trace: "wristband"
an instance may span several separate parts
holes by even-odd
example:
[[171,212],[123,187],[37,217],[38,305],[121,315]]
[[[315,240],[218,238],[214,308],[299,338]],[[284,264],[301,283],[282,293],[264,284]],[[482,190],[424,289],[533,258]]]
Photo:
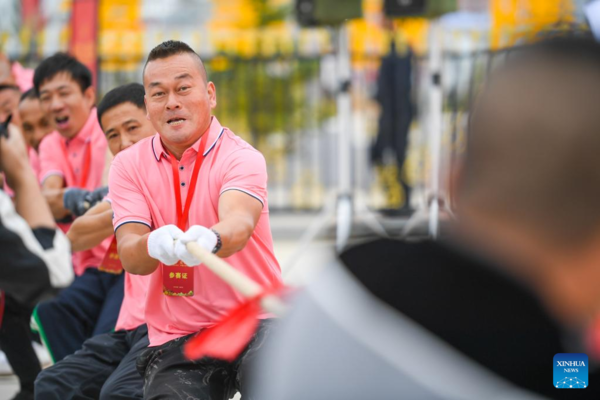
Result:
[[213,254],[215,254],[220,250],[222,246],[222,242],[221,237],[219,233],[213,229],[210,230],[216,235],[217,241],[216,245],[215,246],[212,251]]

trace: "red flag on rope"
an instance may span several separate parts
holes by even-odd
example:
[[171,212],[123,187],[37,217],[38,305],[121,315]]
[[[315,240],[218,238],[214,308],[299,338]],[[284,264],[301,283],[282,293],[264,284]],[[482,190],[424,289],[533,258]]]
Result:
[[242,352],[255,334],[259,322],[258,318],[262,309],[260,303],[265,296],[272,295],[277,295],[284,289],[283,285],[265,290],[259,295],[246,301],[229,312],[225,317],[212,327],[202,331],[196,336],[190,339],[184,346],[184,355],[189,359],[199,359],[205,356],[231,361],[235,360]]

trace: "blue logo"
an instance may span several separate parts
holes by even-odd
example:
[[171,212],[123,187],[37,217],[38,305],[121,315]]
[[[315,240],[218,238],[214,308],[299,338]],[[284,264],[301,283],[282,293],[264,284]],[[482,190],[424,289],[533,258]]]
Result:
[[553,383],[555,388],[562,389],[583,389],[587,388],[589,384],[588,377],[588,357],[586,354],[578,353],[559,353],[554,356],[553,377],[554,381]]

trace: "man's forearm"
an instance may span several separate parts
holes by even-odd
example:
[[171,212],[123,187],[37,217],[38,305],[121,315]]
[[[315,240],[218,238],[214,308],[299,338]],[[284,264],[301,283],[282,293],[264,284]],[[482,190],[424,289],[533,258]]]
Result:
[[223,258],[228,257],[243,249],[251,236],[254,229],[254,223],[252,219],[245,215],[237,217],[233,216],[224,221],[222,221],[210,228],[217,232],[218,232],[221,238],[222,245],[217,254],[218,256]]
[[53,216],[56,220],[60,220],[64,218],[71,213],[64,208],[63,195],[64,197],[64,189],[44,189],[42,192],[51,211]]
[[35,176],[29,165],[23,166],[22,172],[19,177],[15,177],[13,184],[13,189],[15,193],[15,207],[17,212],[28,224],[31,228],[45,227],[54,229],[56,226],[52,213],[48,206],[46,205]]
[[83,215],[75,220],[67,233],[67,236],[71,243],[72,251],[81,251],[90,249],[100,244],[105,239],[113,234],[112,219],[112,210],[110,209],[101,213],[92,215]]
[[123,267],[127,272],[138,275],[148,275],[154,272],[158,266],[158,261],[148,255],[147,244],[149,233],[142,236],[130,234],[123,237],[118,240],[118,250]]

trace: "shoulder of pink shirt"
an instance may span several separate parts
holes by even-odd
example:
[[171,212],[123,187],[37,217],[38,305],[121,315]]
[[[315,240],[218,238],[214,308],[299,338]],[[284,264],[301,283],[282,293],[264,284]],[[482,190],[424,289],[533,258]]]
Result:
[[53,131],[45,136],[41,141],[39,147],[39,149],[38,158],[42,152],[42,148],[43,149],[49,146],[54,147],[62,137],[58,131]]
[[100,137],[104,138],[104,134],[100,125],[98,121],[97,114],[97,110],[94,106],[91,110],[87,120],[84,125],[81,129],[76,135],[86,138],[91,138]]
[[33,87],[33,83],[34,71],[33,69],[25,68],[18,62],[14,62],[12,65],[11,70],[17,84],[22,92],[26,92],[28,90]]
[[128,148],[119,152],[114,158],[112,164],[125,162],[126,163],[131,163],[136,164],[140,159],[146,162],[146,159],[150,160],[151,155],[151,159],[155,159],[154,152],[153,144],[153,140],[160,140],[159,134],[155,134],[155,135],[145,138],[137,142],[135,146],[131,146]]

